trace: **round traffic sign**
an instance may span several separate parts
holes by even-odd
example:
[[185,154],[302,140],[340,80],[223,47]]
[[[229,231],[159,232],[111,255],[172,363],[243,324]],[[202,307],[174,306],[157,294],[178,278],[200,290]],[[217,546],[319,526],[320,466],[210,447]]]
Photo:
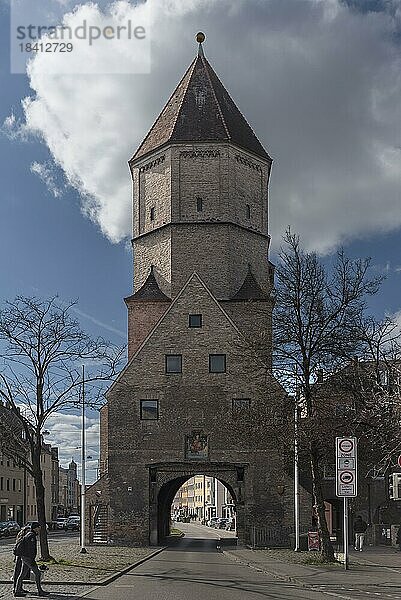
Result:
[[350,471],[344,471],[340,473],[340,481],[345,484],[348,484],[353,482],[354,478],[354,473]]
[[344,452],[348,453],[352,451],[354,446],[353,441],[350,439],[341,439],[339,443],[339,447],[342,452]]

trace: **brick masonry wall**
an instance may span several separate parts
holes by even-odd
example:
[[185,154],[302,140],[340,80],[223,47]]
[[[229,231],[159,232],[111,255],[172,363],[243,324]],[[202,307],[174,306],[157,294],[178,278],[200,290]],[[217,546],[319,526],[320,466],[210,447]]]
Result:
[[[285,513],[278,485],[290,486],[282,467],[281,457],[270,440],[266,437],[261,415],[265,415],[267,407],[274,412],[285,399],[284,393],[272,377],[268,376],[267,387],[259,365],[254,365],[254,359],[244,354],[236,331],[195,276],[167,313],[142,350],[131,362],[120,379],[108,393],[109,417],[109,474],[111,487],[114,491],[111,501],[116,527],[126,542],[131,539],[146,544],[149,536],[149,465],[185,460],[184,448],[185,436],[195,429],[202,429],[209,437],[209,459],[211,463],[229,462],[246,463],[245,494],[243,512],[246,523],[266,523],[287,522],[293,517]],[[158,399],[160,419],[154,421],[140,421],[140,401],[144,399]],[[225,353],[227,357],[227,372],[222,374],[209,373],[209,353]],[[183,372],[179,374],[165,374],[165,354],[183,354]],[[252,412],[240,418],[232,413],[232,398],[252,398]],[[188,313],[202,313],[204,326],[199,329],[188,329]]]
[[[153,230],[171,221],[171,163],[169,151],[163,152],[160,151],[155,153],[145,161],[142,161],[140,167],[131,169],[133,184],[132,190],[133,196],[133,229],[134,237]],[[154,220],[151,220],[150,209],[154,207]]]
[[162,301],[132,301],[128,303],[128,361],[133,355],[167,309],[170,303]]
[[151,265],[155,265],[156,276],[159,286],[166,295],[170,296],[171,292],[171,228],[167,227],[156,231],[151,235],[136,239],[133,244],[134,262],[134,292],[138,291],[149,275]]
[[[162,152],[156,152],[145,160],[141,160],[132,169],[133,181],[134,253],[134,291],[138,290],[145,280],[152,264],[156,266],[163,292],[174,297],[195,270],[203,277],[214,294],[220,299],[228,299],[236,292],[244,280],[249,262],[262,287],[268,288],[267,258],[269,241],[267,237],[267,186],[270,167],[268,163],[230,144],[203,143],[173,145]],[[201,197],[203,202],[203,212],[197,212],[197,197]],[[150,209],[155,206],[155,221],[150,221]],[[250,206],[250,219],[246,213],[246,205]],[[142,238],[137,235],[152,232]]]
[[108,404],[106,404],[100,408],[100,446],[99,469],[99,474],[100,476],[107,472],[108,464]]

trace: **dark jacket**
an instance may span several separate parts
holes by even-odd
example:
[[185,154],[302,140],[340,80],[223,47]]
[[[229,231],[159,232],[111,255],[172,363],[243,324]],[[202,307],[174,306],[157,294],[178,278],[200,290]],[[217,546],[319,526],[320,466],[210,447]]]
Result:
[[361,519],[357,519],[354,523],[354,532],[357,533],[365,533],[367,528],[367,526],[366,522]]
[[401,525],[398,529],[396,538],[396,542],[399,544],[401,544]]
[[32,559],[35,559],[37,554],[37,534],[33,531],[31,531],[25,535],[23,539],[23,551],[22,556]]

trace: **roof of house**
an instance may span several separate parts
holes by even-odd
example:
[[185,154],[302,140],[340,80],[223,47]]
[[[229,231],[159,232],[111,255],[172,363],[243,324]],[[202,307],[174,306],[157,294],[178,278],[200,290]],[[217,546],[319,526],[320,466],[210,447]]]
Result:
[[269,156],[206,58],[203,53],[202,44],[199,44],[199,51],[165,106],[131,160],[136,160],[168,143],[181,142],[199,142],[204,141],[231,142],[248,151],[266,160],[271,161]]
[[245,278],[243,283],[239,289],[231,299],[232,301],[253,300],[269,300],[270,298],[269,294],[263,290],[257,281],[251,269],[251,265],[248,265],[248,271]]
[[146,280],[139,290],[132,295],[124,299],[126,303],[134,301],[169,301],[171,300],[167,295],[163,293],[159,286],[154,273],[154,267],[155,266],[151,265],[150,271],[148,276]]

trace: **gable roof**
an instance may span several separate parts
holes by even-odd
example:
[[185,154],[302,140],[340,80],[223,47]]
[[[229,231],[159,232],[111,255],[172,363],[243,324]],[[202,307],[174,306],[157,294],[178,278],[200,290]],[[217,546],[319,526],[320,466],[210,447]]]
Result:
[[269,156],[206,58],[200,44],[200,51],[189,67],[147,135],[130,161],[136,160],[168,143],[181,142],[199,142],[204,141],[231,142],[266,160],[271,161]]
[[128,362],[127,364],[106,392],[106,396],[110,392],[123,376],[138,355],[158,328],[161,323],[174,308],[176,304],[189,286],[193,279],[197,279],[198,281],[224,316],[229,322],[236,332],[237,334],[241,335],[239,329],[228,314],[210,291],[206,285],[195,271],[189,278],[179,293],[174,299],[171,304],[158,321],[146,337]]

